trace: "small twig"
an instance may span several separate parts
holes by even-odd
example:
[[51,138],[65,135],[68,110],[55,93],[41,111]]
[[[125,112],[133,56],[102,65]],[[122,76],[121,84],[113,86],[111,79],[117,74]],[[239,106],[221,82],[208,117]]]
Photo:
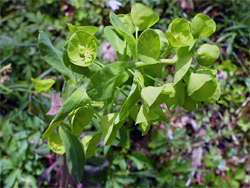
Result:
[[250,102],[250,97],[247,97],[246,99],[236,111],[235,113],[236,115],[240,113],[245,106]]
[[156,82],[162,85],[164,85],[164,83],[163,83],[158,80],[154,78],[149,75],[145,74],[147,77]]

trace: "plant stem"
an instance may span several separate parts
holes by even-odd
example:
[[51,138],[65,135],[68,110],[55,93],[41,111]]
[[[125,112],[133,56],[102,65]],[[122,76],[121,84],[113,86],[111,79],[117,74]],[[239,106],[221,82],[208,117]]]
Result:
[[127,70],[130,72],[135,78],[135,76],[134,72],[130,69]]
[[100,119],[102,118],[99,114],[99,113],[94,110],[94,114]]
[[94,61],[93,63],[102,68],[104,67],[104,65],[97,61]]
[[146,74],[144,75],[156,82],[162,85],[164,85],[164,83],[163,83],[158,80],[154,78],[149,75]]
[[138,52],[138,34],[139,28],[136,27],[136,58],[137,60]]
[[60,169],[60,178],[59,187],[62,188],[68,187],[69,174],[67,165],[66,160],[66,156],[64,153],[62,156],[62,161]]
[[124,96],[128,97],[128,95],[118,87],[116,87],[117,90],[121,92]]
[[171,59],[163,59],[159,60],[161,61],[161,63],[168,65],[174,65],[175,64],[177,60],[177,56],[173,56],[175,57]]

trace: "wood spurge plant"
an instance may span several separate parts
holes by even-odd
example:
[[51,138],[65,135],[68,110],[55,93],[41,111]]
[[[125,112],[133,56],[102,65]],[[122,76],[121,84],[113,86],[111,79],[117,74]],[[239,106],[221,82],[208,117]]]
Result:
[[[219,49],[216,45],[204,44],[197,49],[199,38],[204,37],[210,37],[216,30],[216,23],[207,16],[202,14],[197,14],[191,22],[183,18],[173,20],[165,34],[161,30],[150,28],[159,21],[159,16],[149,8],[137,2],[133,7],[130,14],[115,15],[112,11],[109,16],[112,26],[105,27],[104,34],[115,50],[118,61],[110,63],[104,65],[97,60],[100,41],[94,36],[99,28],[92,26],[76,26],[68,24],[71,35],[62,52],[54,47],[46,33],[41,31],[38,38],[40,51],[45,61],[61,73],[65,80],[62,91],[62,104],[56,111],[53,116],[47,114],[49,108],[41,93],[46,91],[53,85],[54,81],[33,79],[32,82],[40,97],[31,96],[29,111],[49,125],[42,138],[43,142],[48,139],[48,147],[57,154],[66,154],[68,168],[76,183],[80,183],[84,170],[84,164],[85,158],[90,158],[94,155],[96,147],[103,137],[104,145],[113,145],[117,146],[123,142],[132,122],[140,128],[142,135],[147,134],[153,122],[167,121],[166,110],[160,105],[165,103],[168,109],[172,111],[178,106],[187,111],[194,111],[203,103],[210,105],[215,103],[220,98],[220,86],[216,78],[216,70],[211,67],[220,55]],[[165,67],[172,64],[175,68],[173,82],[166,83],[162,81],[166,74]],[[83,136],[84,129],[94,120],[96,132],[92,134]],[[52,109],[58,101],[52,100]],[[163,59],[170,55],[171,59]]]

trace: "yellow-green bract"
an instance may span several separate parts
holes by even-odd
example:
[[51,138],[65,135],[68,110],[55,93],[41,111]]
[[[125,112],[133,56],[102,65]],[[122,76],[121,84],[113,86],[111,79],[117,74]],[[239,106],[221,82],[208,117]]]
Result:
[[219,49],[216,45],[204,44],[198,49],[197,53],[196,58],[199,64],[203,66],[211,66],[219,57],[220,51]]
[[92,64],[92,62],[96,59],[97,51],[97,46],[95,41],[94,36],[86,32],[79,30],[81,31],[76,31],[71,37],[69,41],[68,48],[68,55],[72,63],[79,66],[86,67]]
[[38,93],[46,92],[48,89],[52,87],[55,82],[54,80],[50,79],[42,80],[31,78],[32,83],[35,89]]
[[166,36],[169,42],[172,47],[179,47],[190,46],[193,42],[193,36],[191,32],[191,26],[190,22],[182,18],[176,18],[169,26],[167,31],[166,32]]

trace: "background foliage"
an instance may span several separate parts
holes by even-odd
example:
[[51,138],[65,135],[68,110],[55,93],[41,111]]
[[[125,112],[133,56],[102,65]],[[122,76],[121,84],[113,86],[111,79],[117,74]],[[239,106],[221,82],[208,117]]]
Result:
[[[85,166],[84,187],[91,186],[122,187],[135,186],[147,187],[151,186],[166,187],[200,186],[219,187],[250,187],[250,181],[250,143],[250,93],[249,32],[250,28],[249,1],[245,0],[210,1],[188,0],[173,0],[167,3],[162,0],[146,1],[141,2],[150,7],[160,16],[160,20],[155,27],[165,31],[168,25],[174,18],[183,17],[190,20],[194,15],[201,12],[210,16],[217,24],[217,30],[209,42],[216,44],[220,47],[221,55],[217,65],[220,70],[217,75],[221,83],[222,95],[216,105],[200,108],[194,112],[188,113],[178,109],[168,114],[170,121],[153,126],[147,136],[143,137],[136,127],[131,127],[130,134],[131,140],[121,146],[113,147],[104,147],[102,143],[97,147],[96,157],[88,160]],[[51,78],[56,81],[55,88],[58,92],[62,86],[62,79],[54,69],[49,67],[42,59],[37,47],[37,38],[39,31],[44,31],[49,34],[57,48],[62,49],[66,38],[70,38],[66,22],[78,25],[94,25],[99,27],[98,38],[103,38],[103,25],[110,25],[108,15],[111,10],[108,1],[95,1],[71,0],[57,1],[50,0],[30,1],[0,0],[1,12],[0,57],[0,93],[1,101],[0,146],[1,150],[0,167],[0,187],[41,186],[58,186],[59,168],[61,158],[50,152],[46,145],[41,142],[40,137],[46,127],[41,121],[28,113],[29,94],[35,91],[31,84],[31,77]],[[103,58],[104,64],[115,59],[114,53],[104,38],[101,42],[103,47],[99,49],[98,58]],[[116,13],[128,13],[134,0],[125,0]],[[165,80],[172,80],[171,69],[174,67],[169,67],[169,75]],[[52,91],[49,96],[44,95],[49,105]],[[97,122],[93,122],[88,129],[90,132]]]

